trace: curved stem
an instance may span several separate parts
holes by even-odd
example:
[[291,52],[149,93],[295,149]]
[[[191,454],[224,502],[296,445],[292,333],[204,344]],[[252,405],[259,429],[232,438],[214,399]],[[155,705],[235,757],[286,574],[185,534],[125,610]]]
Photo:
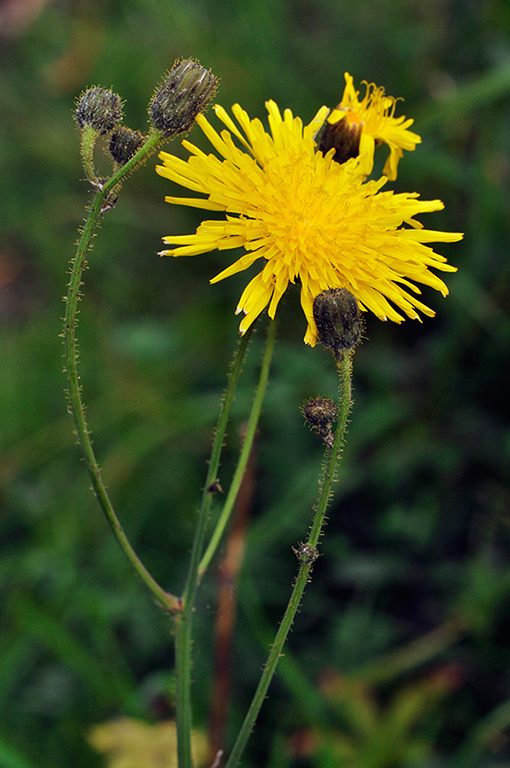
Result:
[[108,200],[108,194],[134,166],[145,154],[153,149],[158,138],[153,134],[133,159],[124,166],[94,195],[71,266],[71,273],[66,300],[63,332],[65,364],[68,383],[69,409],[75,421],[77,438],[86,466],[91,478],[94,491],[113,533],[132,566],[143,582],[160,603],[171,612],[181,610],[181,602],[178,598],[162,589],[142,563],[131,545],[116,514],[109,498],[93,448],[85,415],[85,408],[82,400],[77,363],[77,342],[76,335],[78,306],[83,273],[86,263],[87,254],[91,247],[93,236],[103,210]]
[[97,138],[97,131],[90,126],[86,126],[82,131],[81,146],[81,153],[82,163],[88,180],[94,188],[99,189],[101,185],[97,177],[94,166],[93,158],[94,152],[94,148]]
[[154,128],[148,136],[145,142],[131,159],[116,170],[114,174],[104,182],[101,191],[103,198],[103,203],[99,213],[104,212],[115,205],[117,197],[115,193],[119,191],[121,182],[141,164],[146,160],[149,155],[153,153],[163,138],[162,132]]
[[[288,605],[272,646],[258,686],[225,768],[235,768],[238,764],[255,723],[280,658],[285,641],[296,614],[315,559],[314,555],[301,563]],[[352,353],[346,351],[337,362],[341,391],[338,423],[332,447],[328,451],[328,457],[314,518],[306,546],[313,552],[316,548],[324,525],[327,506],[331,496],[331,487],[335,477],[335,471],[342,447],[345,430],[352,400],[351,378],[352,368]]]
[[[276,330],[276,324],[273,320],[270,325],[258,384],[246,436],[240,458],[226,502],[213,536],[216,543],[213,549],[210,544],[206,554],[200,561],[213,494],[211,490],[216,480],[225,433],[236,386],[251,331],[250,328],[241,339],[230,374],[224,401],[215,433],[209,468],[203,492],[199,516],[194,538],[191,558],[187,581],[182,600],[183,612],[175,616],[177,728],[177,735],[179,768],[188,768],[192,767],[191,749],[192,712],[191,708],[192,636],[192,623],[195,599],[200,578],[207,567],[228,519],[224,513],[228,503],[231,510],[235,501],[253,442],[267,384],[270,362],[274,346]],[[223,524],[219,530],[220,519]]]

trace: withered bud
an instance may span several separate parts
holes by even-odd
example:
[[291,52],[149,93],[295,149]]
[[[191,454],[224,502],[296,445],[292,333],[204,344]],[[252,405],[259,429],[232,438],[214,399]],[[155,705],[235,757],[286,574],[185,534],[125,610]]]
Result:
[[325,155],[332,149],[334,149],[333,160],[338,163],[343,163],[350,159],[359,155],[359,151],[362,125],[350,124],[345,116],[334,123],[325,122],[318,138],[318,151]]
[[313,428],[318,428],[330,427],[336,418],[337,414],[337,410],[335,402],[328,398],[317,397],[307,401],[303,408],[303,414],[305,418]]
[[344,352],[351,349],[359,342],[362,332],[362,324],[357,302],[353,294],[343,287],[339,289],[330,289],[322,292],[313,301],[313,314],[318,334],[318,339],[323,345],[331,350],[337,359]]
[[337,410],[335,402],[328,398],[317,397],[307,401],[302,410],[304,417],[313,430],[330,446],[333,444],[333,435],[331,429],[333,423],[337,416]]
[[162,132],[165,137],[178,134],[188,130],[199,113],[204,110],[217,88],[218,80],[211,72],[204,68],[197,62],[190,59],[175,62],[172,68],[156,91],[149,104],[149,113],[154,127]]
[[145,137],[139,132],[123,126],[119,126],[112,134],[110,139],[109,148],[110,153],[114,160],[122,166],[132,158],[145,141]]
[[308,565],[314,562],[319,557],[319,553],[317,548],[309,544],[301,544],[298,549],[292,547],[293,552],[295,553],[300,563]]
[[90,127],[102,135],[112,131],[122,120],[123,114],[122,109],[123,105],[120,96],[112,91],[101,87],[93,87],[84,92],[80,98],[75,113],[75,118],[80,128]]

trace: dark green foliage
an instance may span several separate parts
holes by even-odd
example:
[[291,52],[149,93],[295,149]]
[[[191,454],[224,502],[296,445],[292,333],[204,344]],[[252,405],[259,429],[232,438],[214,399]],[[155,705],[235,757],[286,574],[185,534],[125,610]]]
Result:
[[[194,57],[221,79],[216,100],[227,108],[235,101],[264,120],[264,100],[271,98],[308,121],[322,104],[336,105],[343,93],[343,72],[384,86],[388,94],[405,97],[403,110],[424,142],[401,162],[395,189],[445,201],[445,211],[421,217],[427,228],[466,232],[465,241],[436,248],[460,269],[447,280],[452,294],[445,300],[424,288],[424,302],[437,310],[437,318],[397,326],[366,316],[363,342],[354,355],[354,406],[329,523],[298,620],[245,761],[247,766],[335,768],[347,741],[357,737],[360,757],[356,767],[502,768],[510,758],[503,734],[510,718],[510,610],[508,381],[510,340],[509,287],[510,15],[506,1],[268,0],[127,0],[99,3],[63,2],[0,5],[1,220],[0,276],[1,350],[0,383],[1,508],[0,525],[0,766],[7,768],[89,768],[103,764],[85,742],[89,726],[119,714],[155,719],[171,716],[172,648],[170,623],[135,579],[100,515],[77,451],[65,405],[60,328],[68,265],[89,193],[79,159],[79,133],[72,117],[79,94],[97,82],[120,92],[129,126],[147,132],[147,104],[157,82],[177,57]],[[181,590],[216,409],[238,334],[234,308],[247,279],[244,274],[210,287],[207,282],[227,264],[225,252],[180,259],[157,258],[163,234],[194,232],[201,212],[165,205],[163,196],[177,192],[155,173],[153,157],[125,185],[116,208],[105,215],[86,273],[79,328],[81,377],[95,445],[111,495],[137,551],[162,585]],[[233,732],[249,701],[296,572],[295,548],[305,539],[324,447],[304,423],[299,409],[309,397],[336,397],[336,377],[330,353],[302,345],[305,325],[296,290],[290,290],[282,309],[280,336],[258,446],[248,543],[239,591],[238,625],[233,654]],[[200,590],[195,667],[197,719],[206,726],[211,685],[210,635],[215,617],[215,585],[212,573]],[[227,490],[255,380],[264,324],[262,320],[250,347],[219,478]],[[338,679],[348,673],[351,698],[342,700]],[[376,735],[392,732],[398,754]],[[370,712],[376,712],[378,726],[363,732]],[[321,746],[310,751],[311,733]],[[204,147],[197,130],[189,138]],[[177,140],[165,148],[181,152]]]

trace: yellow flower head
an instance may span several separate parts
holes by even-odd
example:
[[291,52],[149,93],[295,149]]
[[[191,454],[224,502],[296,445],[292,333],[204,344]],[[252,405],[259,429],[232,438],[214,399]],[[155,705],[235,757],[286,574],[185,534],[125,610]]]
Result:
[[263,259],[263,268],[245,287],[236,310],[245,314],[239,328],[243,334],[268,304],[270,317],[274,318],[278,303],[290,283],[301,282],[301,304],[308,323],[305,342],[314,346],[317,333],[312,312],[313,299],[325,289],[345,287],[355,296],[362,310],[370,310],[382,320],[403,321],[403,314],[418,319],[418,310],[432,317],[435,313],[416,298],[416,282],[431,286],[446,295],[449,289],[429,268],[455,272],[445,259],[425,244],[434,241],[458,241],[463,235],[426,230],[413,218],[420,213],[443,209],[442,201],[419,201],[417,193],[401,194],[381,190],[387,178],[367,182],[356,157],[340,164],[333,160],[333,149],[325,155],[316,151],[314,136],[329,114],[323,106],[307,126],[288,109],[282,115],[273,100],[266,103],[271,133],[267,133],[259,119],[252,120],[238,104],[231,109],[238,125],[220,105],[215,107],[216,114],[226,127],[220,135],[202,114],[196,120],[218,154],[206,154],[186,140],[182,144],[191,153],[187,162],[163,151],[160,156],[163,164],[157,168],[158,173],[207,198],[166,197],[166,201],[225,213],[224,219],[202,221],[195,234],[164,237],[164,242],[175,247],[161,254],[179,256],[243,247],[246,253],[212,279],[213,283],[250,267],[259,259]]
[[345,72],[346,84],[341,102],[328,117],[328,123],[334,124],[345,117],[350,125],[361,126],[360,157],[364,173],[370,174],[373,167],[375,145],[385,143],[390,147],[390,154],[382,172],[391,180],[396,179],[398,163],[403,154],[403,150],[414,150],[417,143],[421,142],[420,136],[408,130],[409,126],[413,123],[413,119],[405,119],[405,116],[395,117],[396,99],[385,95],[385,88],[365,83],[366,91],[363,100],[359,100],[359,91],[355,90],[352,77]]

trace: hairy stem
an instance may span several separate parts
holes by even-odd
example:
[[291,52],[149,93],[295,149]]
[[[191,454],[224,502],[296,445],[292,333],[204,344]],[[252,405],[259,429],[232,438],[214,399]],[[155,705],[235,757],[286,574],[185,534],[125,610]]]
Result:
[[81,394],[77,362],[77,318],[83,272],[94,234],[100,220],[101,214],[108,205],[108,195],[119,183],[124,176],[149,152],[153,149],[161,135],[154,133],[131,161],[120,169],[94,196],[79,240],[76,253],[71,263],[71,273],[65,305],[64,328],[63,332],[65,365],[68,384],[69,409],[74,418],[77,438],[96,496],[114,535],[129,561],[142,581],[161,604],[170,611],[180,610],[180,599],[162,589],[142,563],[130,543],[115,512],[106,489],[98,463],[94,452],[85,414],[85,409]]
[[[263,673],[248,711],[231,753],[224,768],[234,768],[238,765],[264,700],[282,652],[284,644],[299,607],[306,584],[309,578],[315,557],[308,561],[302,562],[283,618],[270,651]],[[312,552],[316,548],[324,525],[327,506],[331,496],[331,489],[338,460],[341,452],[345,430],[352,400],[351,378],[352,368],[352,355],[348,352],[342,355],[337,363],[340,380],[340,398],[338,423],[333,445],[328,450],[328,456],[314,518],[306,545]]]

